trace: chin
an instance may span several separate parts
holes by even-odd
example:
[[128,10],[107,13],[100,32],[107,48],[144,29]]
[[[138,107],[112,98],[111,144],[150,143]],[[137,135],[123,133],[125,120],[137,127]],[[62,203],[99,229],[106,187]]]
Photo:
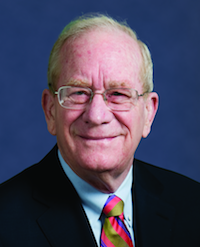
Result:
[[116,155],[102,155],[102,153],[97,153],[93,156],[91,155],[87,155],[85,158],[85,155],[81,156],[81,157],[79,160],[79,165],[83,168],[87,170],[98,172],[102,172],[116,169],[116,168],[120,162],[116,160]]

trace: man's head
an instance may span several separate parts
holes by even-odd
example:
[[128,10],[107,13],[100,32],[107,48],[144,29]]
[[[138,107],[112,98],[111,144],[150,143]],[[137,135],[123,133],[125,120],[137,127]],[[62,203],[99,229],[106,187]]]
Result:
[[[89,28],[83,28],[88,25],[83,23],[82,31],[74,32],[67,28],[69,32],[76,33],[63,40],[56,57],[53,55],[57,49],[55,44],[53,53],[51,55],[49,66],[49,82],[53,89],[52,91],[46,89],[43,93],[42,103],[48,127],[50,133],[57,136],[58,147],[64,159],[77,175],[95,187],[102,191],[107,193],[115,191],[120,185],[125,178],[132,164],[134,154],[142,136],[146,137],[149,133],[157,109],[158,101],[158,97],[156,93],[148,93],[143,96],[136,96],[150,91],[152,88],[151,72],[149,72],[151,65],[144,67],[144,60],[151,64],[150,60],[150,56],[145,55],[140,51],[145,49],[145,54],[148,54],[146,46],[137,40],[135,34],[127,28],[116,28],[118,24],[112,25],[114,21],[105,17],[96,17],[93,27]],[[67,109],[61,106],[62,102],[58,103],[58,97],[51,92],[56,91],[63,86],[83,87],[83,90],[78,91],[75,95],[76,99],[87,95],[84,90],[88,88],[94,92],[93,99],[77,109]],[[136,90],[135,99],[130,97],[127,104],[131,107],[123,109],[118,105],[113,108],[109,106],[110,98],[107,100],[102,95],[106,89],[127,88],[131,90]],[[103,19],[112,24],[101,24],[100,26],[96,24],[98,18]],[[125,96],[115,92],[110,97],[121,98]],[[91,22],[92,19],[87,19],[82,22]],[[81,20],[80,23],[70,25],[81,25]],[[148,75],[144,74],[140,75],[148,71]]]

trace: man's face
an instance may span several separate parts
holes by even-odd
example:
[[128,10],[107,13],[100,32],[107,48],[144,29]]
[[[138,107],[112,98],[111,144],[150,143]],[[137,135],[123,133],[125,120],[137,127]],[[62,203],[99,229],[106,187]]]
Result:
[[[65,109],[59,105],[57,97],[52,99],[53,104],[51,108],[52,114],[50,132],[57,136],[57,141],[59,149],[64,159],[71,168],[81,177],[87,181],[92,181],[92,177],[107,172],[116,178],[119,176],[125,177],[131,166],[134,154],[142,136],[146,137],[149,133],[151,124],[153,120],[148,119],[148,111],[147,102],[151,102],[151,108],[154,104],[152,99],[145,101],[144,97],[139,97],[137,105],[132,107],[129,111],[113,111],[109,109],[100,94],[95,94],[91,103],[88,104],[85,110],[79,110]],[[62,63],[61,73],[57,85],[57,89],[62,86],[67,85],[78,85],[91,88],[95,92],[103,93],[107,89],[114,87],[123,87],[136,89],[140,95],[143,91],[139,78],[139,74],[142,59],[137,43],[131,38],[122,32],[91,31],[84,34],[71,43],[67,42],[63,47],[61,51],[62,57],[61,61]]]

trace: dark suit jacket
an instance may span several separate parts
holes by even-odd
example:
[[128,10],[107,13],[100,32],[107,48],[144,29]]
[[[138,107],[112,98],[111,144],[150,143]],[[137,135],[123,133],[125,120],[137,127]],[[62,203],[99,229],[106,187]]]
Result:
[[[86,216],[81,204],[80,199],[75,190],[63,171],[57,156],[57,147],[54,147],[52,151],[39,163],[27,169],[18,175],[4,183],[0,187],[0,247],[70,247],[92,247],[97,246]],[[185,177],[147,164],[137,160],[134,160],[134,184],[133,188],[134,208],[134,228],[136,244],[137,247],[165,247],[169,246],[178,247],[189,247],[200,246],[200,187],[199,183]]]

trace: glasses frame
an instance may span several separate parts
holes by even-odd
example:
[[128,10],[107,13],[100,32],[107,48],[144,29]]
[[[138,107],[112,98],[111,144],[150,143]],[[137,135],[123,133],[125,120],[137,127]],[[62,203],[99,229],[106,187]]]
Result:
[[[50,88],[53,93],[58,96],[58,101],[60,105],[60,106],[66,109],[80,110],[85,109],[88,103],[91,103],[92,100],[95,94],[97,94],[102,95],[105,103],[106,103],[107,107],[113,111],[127,111],[131,109],[131,106],[130,109],[114,109],[111,107],[110,107],[108,103],[105,102],[109,102],[108,101],[106,97],[106,95],[107,91],[111,90],[112,88],[108,89],[106,90],[102,93],[97,92],[93,92],[90,88],[86,87],[82,87],[78,86],[77,88],[81,88],[89,90],[91,93],[90,99],[87,104],[83,104],[86,106],[79,108],[67,107],[63,105],[62,104],[60,97],[60,91],[64,88],[73,88],[77,86],[62,86],[56,91],[53,89],[51,85],[49,85]],[[113,88],[113,89],[127,89],[131,91],[135,91],[137,96],[136,99],[137,101],[138,99],[139,98],[150,92],[147,91],[141,94],[138,94],[138,91],[132,88]],[[133,103],[132,105],[134,105]]]

